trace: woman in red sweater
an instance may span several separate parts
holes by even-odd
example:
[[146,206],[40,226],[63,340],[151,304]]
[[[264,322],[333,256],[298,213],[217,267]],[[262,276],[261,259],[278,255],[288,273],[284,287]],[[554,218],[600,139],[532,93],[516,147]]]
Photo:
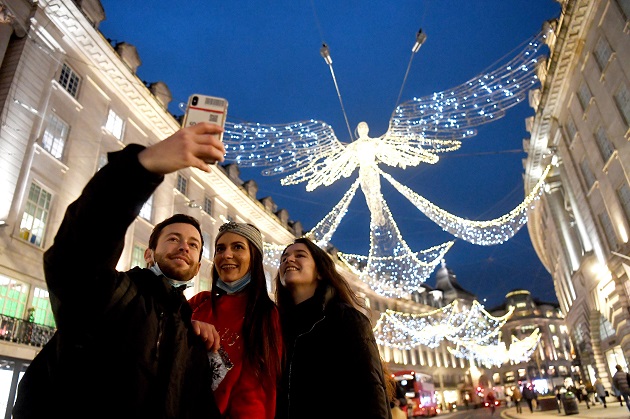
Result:
[[251,224],[229,222],[221,226],[215,241],[215,250],[212,274],[212,292],[204,291],[194,296],[189,302],[193,310],[192,319],[213,324],[220,337],[221,346],[218,352],[208,352],[214,375],[213,385],[216,402],[223,416],[233,419],[246,418],[272,419],[275,415],[276,388],[281,372],[282,342],[278,312],[267,291],[263,265],[263,243],[260,231]]

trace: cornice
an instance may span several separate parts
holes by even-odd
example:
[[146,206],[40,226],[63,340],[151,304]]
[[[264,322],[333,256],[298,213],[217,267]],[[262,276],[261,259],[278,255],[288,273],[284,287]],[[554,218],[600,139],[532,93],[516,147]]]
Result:
[[570,81],[569,76],[580,57],[581,41],[586,28],[590,21],[588,18],[598,3],[591,0],[569,0],[566,4],[557,29],[555,43],[551,49],[546,78],[542,90],[542,94],[532,130],[530,145],[526,162],[524,183],[526,192],[531,191],[539,179],[538,177],[542,172],[553,120],[567,92],[567,85]]
[[[41,10],[46,16],[64,35],[64,39],[72,49],[79,52],[88,63],[94,68],[92,78],[106,82],[113,88],[119,92],[133,110],[134,118],[143,119],[146,127],[152,131],[156,138],[167,138],[180,128],[179,124],[161,105],[152,94],[122,60],[106,39],[94,28],[71,0],[47,0],[40,2]],[[262,208],[237,185],[227,178],[218,167],[212,166],[210,173],[196,171],[197,176],[206,179],[216,193],[244,214],[263,231],[272,235],[273,240],[282,243],[289,243],[293,238],[292,234],[277,221],[274,216]]]
[[64,35],[66,42],[82,54],[91,66],[95,67],[94,74],[101,79],[105,78],[129,103],[135,110],[134,114],[138,117],[144,119],[145,124],[153,130],[158,138],[165,138],[179,129],[179,124],[160,104],[137,76],[127,67],[101,33],[96,30],[72,1],[68,0],[42,0],[40,4],[43,12],[46,16]]

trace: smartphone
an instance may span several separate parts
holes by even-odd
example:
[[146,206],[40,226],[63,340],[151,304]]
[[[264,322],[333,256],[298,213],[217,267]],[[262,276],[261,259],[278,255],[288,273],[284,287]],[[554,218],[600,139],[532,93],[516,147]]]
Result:
[[182,127],[188,127],[201,122],[208,122],[216,124],[223,128],[226,120],[228,103],[226,99],[198,94],[192,94],[189,98],[183,122]]
[[[189,127],[201,122],[208,122],[216,124],[223,128],[225,124],[226,120],[228,103],[226,99],[198,94],[192,94],[189,98],[182,126],[184,128]],[[205,161],[209,164],[215,164],[217,161]],[[223,141],[223,133],[221,133],[220,140]]]

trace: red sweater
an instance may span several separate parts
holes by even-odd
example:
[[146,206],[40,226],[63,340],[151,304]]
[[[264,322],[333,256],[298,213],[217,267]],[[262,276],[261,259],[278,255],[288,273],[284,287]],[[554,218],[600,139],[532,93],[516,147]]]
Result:
[[[243,293],[222,296],[216,300],[216,313],[212,312],[211,292],[205,291],[192,297],[189,302],[193,310],[192,319],[205,322],[214,325],[221,338],[221,345],[225,350],[234,366],[228,372],[215,391],[214,395],[221,414],[232,419],[273,419],[275,415],[276,395],[275,385],[265,386],[251,370],[243,367],[244,350],[243,325],[247,302],[247,295]],[[279,331],[279,318],[277,310],[273,310],[273,322]],[[274,384],[277,377],[272,377]],[[281,351],[281,345],[277,346]]]

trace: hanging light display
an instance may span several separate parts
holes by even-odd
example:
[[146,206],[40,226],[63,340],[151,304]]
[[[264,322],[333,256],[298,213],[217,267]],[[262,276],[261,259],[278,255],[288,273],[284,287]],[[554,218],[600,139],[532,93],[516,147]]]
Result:
[[498,367],[509,362],[517,363],[524,362],[530,359],[531,355],[537,347],[541,337],[539,329],[536,329],[532,334],[520,340],[513,336],[511,344],[507,349],[505,342],[496,339],[491,342],[482,344],[471,342],[464,344],[459,344],[454,348],[448,347],[449,352],[457,357],[472,360],[489,368],[496,366]]
[[[527,93],[538,81],[535,69],[544,33],[525,43],[524,47],[482,73],[457,87],[402,103],[393,111],[387,132],[377,137],[370,137],[368,123],[360,122],[356,130],[358,139],[354,140],[350,131],[349,143],[340,142],[330,124],[314,120],[282,124],[267,124],[227,121],[223,139],[226,149],[226,161],[235,162],[244,167],[261,167],[263,175],[282,175],[281,184],[286,185],[305,183],[307,191],[331,185],[340,179],[350,177],[358,168],[358,179],[331,212],[309,234],[322,248],[329,243],[359,186],[363,192],[370,212],[370,249],[368,256],[340,254],[343,259],[378,293],[385,296],[408,297],[430,275],[453,242],[448,242],[423,251],[412,251],[403,239],[381,193],[380,179],[382,175],[421,211],[448,232],[476,244],[498,244],[512,237],[525,222],[527,210],[539,193],[540,185],[512,212],[498,219],[475,224],[449,214],[398,183],[379,169],[380,164],[406,169],[423,163],[434,164],[439,160],[439,154],[460,149],[461,141],[476,135],[476,127],[503,117],[507,109],[523,101]],[[326,48],[326,63],[332,69],[330,51]],[[341,97],[335,78],[335,84],[341,102]]]
[[374,328],[374,333],[378,343],[388,347],[400,349],[411,349],[419,345],[435,347],[444,339],[458,345],[468,345],[474,342],[483,344],[498,334],[501,328],[513,313],[513,309],[509,310],[504,316],[495,317],[488,313],[478,301],[473,301],[470,308],[455,300],[443,308],[424,313],[411,313],[388,310],[382,313]]

